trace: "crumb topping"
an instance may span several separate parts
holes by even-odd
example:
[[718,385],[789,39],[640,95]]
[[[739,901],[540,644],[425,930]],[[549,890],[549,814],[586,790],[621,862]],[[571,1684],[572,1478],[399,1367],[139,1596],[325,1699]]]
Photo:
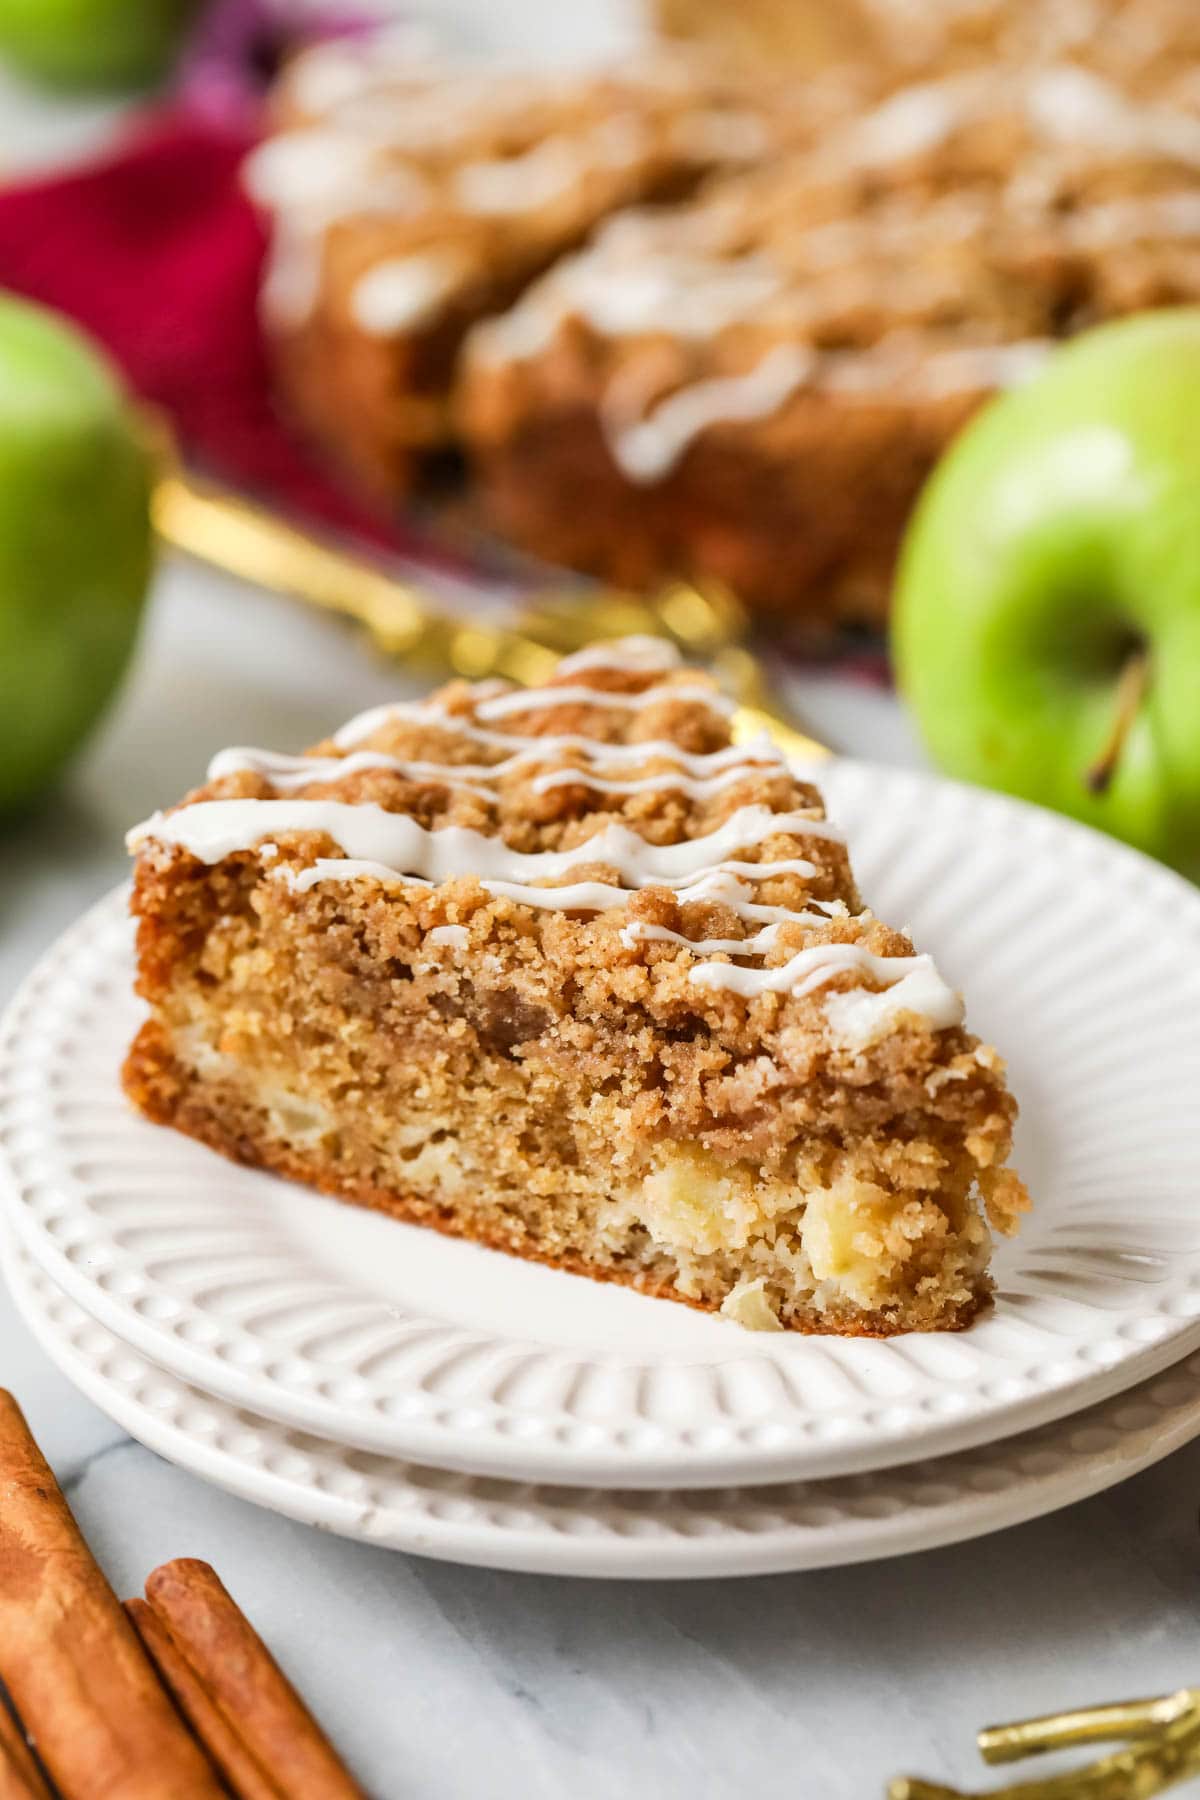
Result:
[[141,1108],[235,1155],[443,1228],[716,1308],[742,1286],[729,1311],[742,1322],[868,1332],[965,1324],[986,1300],[987,1216],[1011,1229],[1027,1197],[1005,1167],[1015,1109],[998,1058],[963,1030],[960,1004],[926,956],[860,906],[842,840],[813,787],[787,769],[768,742],[734,746],[722,697],[657,643],[636,640],[570,658],[543,689],[453,685],[427,702],[374,710],[301,757],[241,749],[221,753],[206,786],[135,832],[139,986],[151,1013],[127,1066],[126,1083]]
[[[827,819],[818,789],[798,778],[769,740],[732,746],[727,703],[711,680],[681,666],[674,650],[654,640],[629,640],[564,660],[551,682],[533,691],[456,683],[421,703],[375,709],[301,757],[235,748],[215,758],[208,786],[130,835],[149,857],[184,854],[210,864],[270,847],[265,872],[279,902],[295,904],[326,884],[362,883],[414,906],[428,929],[460,927],[472,948],[499,934],[518,958],[525,939],[532,953],[570,964],[575,981],[591,971],[612,998],[648,989],[656,1008],[729,1023],[751,1011],[760,1025],[817,1010],[825,1031],[853,1055],[906,1021],[929,1033],[961,1026],[961,1003],[924,954],[861,908],[840,830]],[[846,988],[860,995],[853,1015],[820,1009]]]

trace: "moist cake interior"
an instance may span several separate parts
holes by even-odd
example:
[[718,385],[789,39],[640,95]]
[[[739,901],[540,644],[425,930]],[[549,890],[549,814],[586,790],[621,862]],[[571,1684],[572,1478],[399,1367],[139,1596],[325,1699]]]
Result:
[[543,690],[455,684],[424,702],[376,709],[303,757],[237,748],[215,759],[207,786],[135,831],[139,988],[151,1011],[125,1066],[126,1089],[141,1111],[230,1155],[368,1206],[505,1250],[724,1313],[751,1327],[876,1335],[966,1325],[988,1301],[989,1224],[1009,1230],[1028,1201],[1006,1162],[1015,1112],[998,1056],[963,1029],[961,1000],[906,938],[862,908],[841,836],[812,785],[797,778],[767,740],[731,748],[727,702],[657,641],[635,640],[572,657]]

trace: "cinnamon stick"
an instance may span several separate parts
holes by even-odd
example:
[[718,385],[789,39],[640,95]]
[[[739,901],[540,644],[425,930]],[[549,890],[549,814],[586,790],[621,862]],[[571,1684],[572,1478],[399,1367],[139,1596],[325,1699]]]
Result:
[[173,1640],[167,1628],[146,1600],[134,1598],[123,1603],[143,1645],[163,1682],[237,1800],[289,1800],[285,1792],[248,1751]]
[[286,1800],[367,1800],[363,1789],[356,1783],[266,1647],[208,1564],[188,1557],[163,1564],[146,1581],[146,1599],[203,1688],[254,1763],[269,1776]]
[[221,1785],[161,1685],[131,1625],[81,1535],[65,1499],[12,1396],[0,1388],[0,1676],[51,1778],[70,1800],[222,1800]]
[[48,1788],[22,1733],[6,1707],[0,1699],[0,1800],[50,1800]]

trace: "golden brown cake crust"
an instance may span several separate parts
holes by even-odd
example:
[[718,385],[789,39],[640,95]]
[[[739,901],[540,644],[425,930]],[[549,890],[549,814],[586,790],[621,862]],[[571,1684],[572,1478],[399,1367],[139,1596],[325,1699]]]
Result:
[[455,684],[423,705],[382,709],[303,757],[223,752],[206,787],[142,829],[132,908],[138,917],[138,986],[153,1014],[125,1070],[130,1096],[147,1112],[227,1152],[351,1198],[544,1261],[735,1312],[748,1289],[770,1319],[791,1329],[878,1335],[918,1327],[958,1328],[989,1293],[985,1218],[1008,1230],[1027,1200],[1005,1165],[1015,1110],[997,1057],[962,1028],[959,1003],[909,941],[862,909],[843,845],[819,798],[765,743],[732,749],[724,706],[705,677],[663,664],[662,646],[640,644],[577,658],[537,694]]

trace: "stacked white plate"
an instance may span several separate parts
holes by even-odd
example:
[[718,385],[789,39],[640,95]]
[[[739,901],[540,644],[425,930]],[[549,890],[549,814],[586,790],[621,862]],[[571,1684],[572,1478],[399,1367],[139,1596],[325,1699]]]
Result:
[[11,1228],[4,1266],[16,1304],[49,1355],[104,1409],[151,1448],[249,1499],[328,1528],[405,1550],[500,1567],[608,1576],[725,1575],[858,1561],[961,1539],[1036,1515],[1117,1482],[1200,1432],[1200,893],[1158,866],[1049,814],[926,777],[844,763],[821,770],[832,813],[846,825],[861,884],[882,914],[905,923],[968,994],[971,1026],[1006,1052],[1022,1111],[1017,1160],[1037,1203],[1019,1238],[998,1251],[996,1308],[967,1332],[870,1342],[749,1334],[722,1320],[516,1261],[339,1205],[217,1157],[132,1115],[119,1091],[118,1064],[139,1020],[124,894],[110,895],[54,947],[13,1002],[0,1035],[0,1161]]

